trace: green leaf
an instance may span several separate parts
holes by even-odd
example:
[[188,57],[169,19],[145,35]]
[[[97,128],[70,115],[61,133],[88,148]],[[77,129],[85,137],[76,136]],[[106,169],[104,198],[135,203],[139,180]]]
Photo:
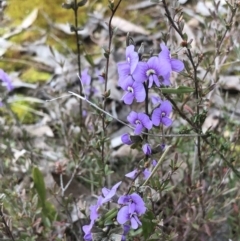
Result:
[[40,202],[41,202],[41,206],[44,207],[46,199],[46,190],[43,176],[40,170],[36,167],[34,167],[32,171],[32,176],[34,184],[34,188],[35,188],[38,194]]
[[195,90],[192,88],[190,87],[180,86],[177,88],[160,88],[161,92],[165,94],[182,94],[194,92]]
[[44,207],[42,211],[45,216],[51,221],[52,221],[56,220],[57,216],[57,213],[55,208],[53,204],[48,201],[46,201]]
[[84,56],[88,63],[92,66],[94,66],[94,62],[92,56],[88,54],[85,54]]
[[152,212],[148,211],[144,216],[142,219],[142,230],[143,230],[142,232],[145,239],[147,239],[153,232],[154,234],[155,225],[157,225],[152,222],[152,221],[154,218],[154,216]]

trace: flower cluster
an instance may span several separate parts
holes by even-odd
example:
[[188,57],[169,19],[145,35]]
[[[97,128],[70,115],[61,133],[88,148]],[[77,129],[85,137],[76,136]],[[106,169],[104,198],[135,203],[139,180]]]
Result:
[[83,226],[83,230],[85,234],[84,237],[85,240],[92,240],[91,233],[91,229],[92,229],[95,222],[99,217],[99,211],[102,206],[106,203],[110,201],[114,196],[115,195],[118,188],[121,184],[121,182],[119,182],[113,186],[112,189],[108,189],[104,187],[102,190],[102,196],[99,196],[96,204],[90,206],[90,224],[88,225]]
[[146,97],[146,91],[143,83],[147,84],[147,87],[150,88],[154,85],[158,87],[163,86],[170,86],[170,76],[172,71],[179,72],[183,70],[184,68],[183,62],[177,59],[171,58],[170,52],[165,44],[160,44],[162,50],[159,54],[158,57],[156,56],[151,57],[147,62],[139,61],[138,53],[134,51],[134,47],[135,46],[131,45],[126,48],[126,62],[118,64],[118,72],[119,76],[118,85],[125,91],[124,95],[122,99],[126,105],[131,105],[135,98],[137,102],[143,102]]
[[[155,86],[159,88],[170,85],[170,77],[172,71],[181,72],[184,67],[183,63],[179,60],[172,58],[168,49],[165,44],[161,44],[161,52],[156,56],[151,57],[145,62],[140,60],[138,53],[134,51],[134,46],[131,45],[126,48],[126,61],[118,64],[118,72],[119,76],[118,85],[125,91],[122,99],[125,104],[130,105],[136,100],[138,102],[144,102],[148,105],[147,97],[149,89]],[[118,223],[123,226],[122,240],[126,240],[126,236],[131,228],[138,229],[142,224],[139,218],[145,213],[147,209],[143,200],[139,194],[133,193],[123,195],[118,198],[116,194],[117,190],[121,184],[121,181],[110,189],[102,188],[102,195],[98,197],[96,204],[90,207],[90,224],[83,226],[84,236],[84,240],[92,240],[91,231],[95,223],[99,221],[100,213],[101,208],[108,202],[116,202],[120,206],[118,211],[116,208],[114,214]],[[172,111],[171,103],[167,100],[163,100],[157,96],[153,96],[152,99],[153,108],[151,114],[139,112],[131,111],[127,117],[128,122],[132,125],[134,132],[133,136],[127,133],[121,137],[123,143],[129,145],[136,143],[142,143],[142,150],[145,155],[146,159],[150,157],[155,153],[164,149],[165,145],[159,145],[158,151],[155,147],[154,150],[148,142],[147,138],[142,138],[141,135],[145,130],[149,131],[153,128],[162,125],[167,127],[171,126],[172,122],[170,115]],[[137,168],[124,176],[134,179],[140,174],[143,174],[143,178],[147,179],[151,174],[149,161],[145,168]],[[91,92],[90,79],[86,69],[81,73],[81,80],[87,97]],[[152,159],[152,166],[156,166],[156,161]]]
[[[130,105],[133,103],[134,99],[138,102],[149,101],[145,100],[149,89],[155,86],[160,88],[166,86],[166,87],[171,85],[170,78],[172,71],[179,72],[184,69],[184,65],[182,61],[172,58],[169,50],[164,43],[160,44],[161,52],[156,56],[150,57],[147,62],[141,61],[137,52],[133,51],[135,46],[131,45],[126,48],[126,61],[118,64],[118,71],[119,77],[118,84],[125,92],[122,98],[125,104]],[[172,120],[170,117],[172,110],[172,104],[167,100],[163,100],[157,96],[153,96],[152,99],[153,109],[150,114],[146,113],[131,111],[127,118],[128,121],[134,129],[134,135],[141,135],[145,129],[150,130],[155,126],[156,127],[162,125],[168,127],[172,125]],[[121,137],[123,144],[131,145],[135,143],[133,137],[126,133]],[[152,156],[151,148],[148,143],[144,143],[142,149],[146,156]]]
[[[133,194],[120,196],[118,199],[118,202],[121,206],[120,210],[118,211],[117,218],[118,223],[123,225],[124,233],[123,231],[123,236],[122,240],[125,240],[125,236],[132,226],[133,229],[137,229],[141,223],[138,217],[146,212],[146,208],[144,203],[141,197],[138,194],[134,193]],[[96,205],[90,205],[90,224],[83,226],[83,230],[85,234],[84,236],[84,240],[92,240],[91,231],[96,221],[100,216],[99,212],[102,206],[106,203],[115,200],[114,197],[116,194],[118,188],[122,182],[119,182],[113,186],[111,190],[104,187],[102,190],[102,195],[98,197]],[[131,226],[129,224],[130,221]]]
[[141,223],[139,219],[139,216],[143,215],[146,211],[145,203],[139,195],[135,193],[134,193],[130,195],[125,195],[121,196],[118,200],[118,204],[123,205],[120,209],[117,215],[117,220],[119,224],[125,224],[128,222],[130,222],[132,229],[137,229],[140,224],[141,226]]

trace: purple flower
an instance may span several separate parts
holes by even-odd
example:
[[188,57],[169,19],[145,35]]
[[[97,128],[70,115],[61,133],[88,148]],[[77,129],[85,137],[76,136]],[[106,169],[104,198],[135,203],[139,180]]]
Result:
[[162,99],[160,97],[156,96],[152,96],[151,99],[151,100],[153,104],[154,105],[158,105],[162,103]]
[[108,189],[104,187],[102,190],[103,196],[105,197],[101,200],[101,204],[105,203],[111,200],[112,198],[116,193],[117,189],[120,185],[122,183],[121,181],[119,182],[112,187],[112,189]]
[[157,164],[157,161],[156,160],[152,160],[152,164],[154,168]]
[[145,179],[147,179],[150,175],[151,173],[146,167],[143,172],[144,178]]
[[143,145],[142,149],[144,153],[144,154],[150,156],[152,152],[150,145],[147,143]]
[[88,69],[86,69],[82,71],[81,74],[81,84],[83,85],[85,93],[83,93],[87,96],[89,96],[91,92],[92,88],[91,90],[91,77],[88,73]]
[[130,74],[134,74],[133,73],[138,63],[139,59],[138,53],[134,51],[134,45],[131,45],[127,47],[126,50],[126,58],[128,65],[129,63],[130,69]]
[[94,221],[91,221],[89,225],[84,225],[82,228],[85,234],[84,236],[84,240],[88,241],[92,240],[91,231],[92,228],[94,224]]
[[130,205],[122,207],[119,211],[117,215],[117,220],[119,224],[124,224],[130,220],[131,226],[133,229],[137,229],[139,225],[141,225],[140,219],[139,221],[137,214],[133,211],[135,211],[135,204],[130,204]]
[[128,225],[123,225],[123,232],[122,241],[125,241],[126,240],[126,236],[130,230],[130,227],[132,226]]
[[104,83],[105,81],[105,80],[102,73],[97,69],[95,69],[95,72],[97,76],[100,83]]
[[11,80],[7,73],[5,73],[1,68],[0,70],[0,80],[5,84],[8,91],[9,91],[13,90],[13,86],[11,82]]
[[98,211],[102,204],[103,197],[101,196],[99,196],[97,202],[97,204],[93,205],[91,205],[89,209],[90,209],[90,220],[92,221],[96,221],[94,220],[98,219],[99,215]]
[[163,84],[167,86],[168,85],[170,85],[170,81],[169,80],[171,72],[171,71],[180,72],[184,69],[184,65],[183,62],[177,59],[171,58],[171,55],[169,50],[166,45],[162,43],[160,46],[162,51],[159,54],[159,58],[161,69],[161,75],[162,75],[164,79]]
[[124,62],[125,63],[118,63],[117,65],[119,78],[118,83],[119,86],[122,87],[122,85],[126,80],[128,78],[132,79],[132,78],[130,74],[130,66],[129,64]]
[[127,119],[135,128],[134,134],[137,135],[141,134],[141,133],[143,130],[145,128],[149,130],[152,128],[152,123],[148,115],[147,115],[143,113],[137,113],[133,111],[128,115]]
[[138,172],[138,171],[136,168],[135,170],[131,172],[126,174],[125,176],[131,179],[134,179],[136,176]]
[[137,101],[138,102],[142,102],[145,100],[146,96],[146,94],[145,89],[143,84],[133,80],[130,75],[130,79],[129,77],[124,81],[123,81],[121,85],[122,89],[126,91],[122,99],[123,100],[125,104],[129,105],[133,103],[134,97]]
[[130,145],[134,143],[132,141],[129,134],[127,133],[126,133],[122,135],[121,138],[122,142],[127,145]]
[[160,87],[159,76],[161,75],[159,58],[157,57],[151,57],[148,61],[147,63],[143,62],[139,62],[139,63],[133,75],[133,78],[139,82],[143,82],[146,80],[148,80],[148,88],[151,88],[154,82],[156,86]]
[[81,80],[83,85],[88,86],[91,84],[91,77],[88,73],[88,69],[86,69],[82,71],[81,74]]
[[135,204],[135,212],[139,215],[145,214],[146,210],[145,204],[143,200],[138,194],[134,193],[133,193],[129,195],[124,195],[120,197],[119,196],[118,203],[119,204],[124,205],[133,204],[131,203]]
[[160,107],[154,109],[152,115],[152,121],[153,125],[158,126],[161,124],[162,124],[168,127],[169,126],[172,124],[172,120],[169,117],[169,116],[172,111],[172,107],[169,101],[163,101]]

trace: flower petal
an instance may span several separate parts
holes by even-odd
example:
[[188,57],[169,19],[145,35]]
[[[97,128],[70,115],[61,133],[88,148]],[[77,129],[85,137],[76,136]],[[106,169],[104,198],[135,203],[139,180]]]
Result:
[[147,65],[148,63],[148,68],[151,69],[153,69],[155,72],[157,76],[160,70],[160,65],[159,58],[155,56],[153,57],[152,57],[148,60]]
[[118,83],[118,87],[119,85],[122,89],[127,91],[127,90],[130,85],[131,87],[134,82],[133,78],[131,78],[133,77],[129,75],[125,77],[119,79]]
[[136,168],[135,170],[126,174],[125,176],[131,179],[134,179],[135,178],[138,171]]
[[156,108],[153,110],[151,118],[152,120],[153,125],[158,126],[160,125],[161,119],[161,110],[159,106],[158,108]]
[[117,220],[119,224],[123,224],[127,222],[128,221],[130,217],[129,213],[129,209],[128,206],[123,206],[119,211],[117,215]]
[[127,133],[126,133],[122,135],[121,138],[122,142],[127,145],[130,145],[134,143],[132,141],[129,134]]
[[162,118],[162,124],[168,127],[171,126],[172,122],[172,121],[169,117],[166,117]]
[[121,181],[119,182],[113,186],[111,190],[107,189],[108,188],[103,188],[102,191],[103,195],[105,192],[106,196],[102,199],[101,204],[105,203],[111,200],[111,199],[116,193],[117,189],[121,184],[122,182]]
[[145,155],[146,155],[150,156],[152,152],[150,145],[147,143],[145,143],[142,147],[142,149]]
[[157,164],[157,161],[156,160],[152,160],[152,164],[154,168]]
[[130,66],[130,73],[132,74],[134,71],[138,63],[139,59],[138,53],[134,51],[134,45],[131,45],[127,47],[126,50],[126,59],[128,63]]
[[139,113],[138,116],[139,119],[143,125],[143,126],[149,130],[152,128],[152,122],[149,117],[149,116],[143,113]]
[[144,83],[147,78],[146,73],[148,69],[148,66],[146,62],[139,62],[135,70],[132,75],[133,79],[138,82]]
[[135,125],[135,121],[138,119],[138,115],[135,111],[131,111],[129,115],[128,114],[127,119],[129,122],[130,123],[134,125]]
[[143,102],[145,100],[146,96],[146,92],[143,84],[141,83],[139,83],[135,81],[133,85],[134,93],[135,97],[138,103],[139,102]]
[[122,99],[126,105],[131,105],[133,102],[134,98],[134,94],[129,92],[125,92],[124,97],[123,95]]
[[151,173],[146,167],[143,172],[144,178],[145,179],[147,179],[150,175]]
[[184,69],[184,65],[183,62],[177,59],[173,59],[172,57],[171,61],[171,65],[172,71],[179,72],[180,72]]
[[124,195],[120,196],[118,200],[118,204],[124,204],[124,205],[129,203],[130,201],[130,196],[128,195]]
[[131,217],[131,219],[130,220],[132,229],[137,229],[138,227],[138,223],[135,218],[136,217]]
[[154,106],[155,105],[163,103],[162,102],[161,98],[157,96],[153,96],[152,95],[151,100]]
[[128,63],[124,62],[120,63],[118,63],[117,66],[119,77],[125,77],[129,75],[130,73],[130,67]]
[[140,135],[142,132],[143,128],[144,128],[142,124],[137,124],[134,132],[135,135]]
[[145,204],[143,200],[138,194],[134,193],[130,195],[130,196],[132,200],[135,204],[135,210],[138,215],[141,215],[145,213],[146,211],[146,209]]
[[169,116],[169,115],[172,111],[172,107],[171,103],[167,100],[165,101],[163,101],[160,107],[161,111],[166,113],[167,116]]
[[2,80],[6,86],[7,90],[9,91],[13,90],[13,86],[10,78],[6,72],[4,72],[1,68],[0,70],[0,80]]
[[160,82],[157,75],[153,75],[153,81],[157,87],[160,87]]

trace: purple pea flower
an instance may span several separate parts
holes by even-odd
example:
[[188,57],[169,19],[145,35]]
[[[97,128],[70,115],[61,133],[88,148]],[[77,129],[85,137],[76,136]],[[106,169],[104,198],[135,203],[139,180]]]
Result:
[[161,74],[161,68],[160,64],[159,59],[158,57],[151,57],[148,61],[147,63],[143,62],[139,62],[135,71],[133,75],[133,78],[137,80],[139,82],[143,82],[146,80],[148,80],[148,88],[151,88],[153,84],[153,82],[156,86],[160,87],[159,77]]
[[146,167],[143,172],[144,178],[145,179],[147,179],[150,175],[151,173]]
[[99,72],[101,71],[97,69],[95,69],[95,73],[97,76],[100,83],[104,83],[105,81],[104,76],[103,78],[103,73]]
[[121,138],[122,142],[127,145],[129,145],[133,144],[133,141],[131,139],[129,134],[127,133],[126,133],[122,135]]
[[125,176],[131,179],[134,179],[136,176],[138,172],[138,170],[136,169],[134,170],[133,171],[126,174]]
[[[133,180],[137,176],[138,172],[138,170],[137,169],[133,170],[133,171],[126,174],[125,176]],[[151,173],[147,168],[145,168],[142,173],[144,177],[143,179],[147,179]]]
[[143,145],[142,148],[143,151],[145,155],[150,156],[152,152],[150,145],[147,143]]
[[164,79],[163,84],[167,86],[168,85],[170,85],[170,81],[169,80],[171,71],[180,72],[184,69],[184,65],[183,62],[177,59],[171,58],[171,55],[169,50],[166,45],[162,43],[160,46],[162,51],[159,54],[159,59],[161,67],[161,75],[162,75]]
[[154,168],[157,164],[157,161],[156,160],[152,160],[152,164]]
[[119,182],[112,187],[112,189],[108,189],[104,187],[102,190],[103,196],[105,197],[101,200],[101,204],[103,204],[111,200],[114,195],[115,195],[118,188],[121,184],[122,183],[121,181]]
[[153,105],[158,105],[162,103],[162,101],[160,97],[156,96],[152,96],[151,99]]
[[126,236],[130,230],[130,227],[132,226],[128,225],[123,225],[123,232],[122,241],[125,241],[126,240]]
[[97,204],[93,205],[91,205],[89,209],[90,209],[90,220],[92,221],[96,221],[94,220],[98,219],[99,215],[98,211],[102,204],[103,197],[101,196],[99,196],[97,202]]
[[137,65],[139,61],[139,57],[137,52],[134,51],[134,45],[131,45],[127,47],[126,50],[126,58],[128,65],[129,63],[130,69],[130,74],[133,74],[134,70],[135,70]]
[[131,226],[133,229],[137,229],[139,225],[141,225],[142,224],[139,219],[135,211],[135,204],[131,203],[133,204],[131,204],[127,206],[123,206],[119,211],[117,216],[117,220],[119,224],[124,224],[130,220]]
[[88,69],[86,69],[82,71],[81,74],[81,83],[84,88],[85,93],[83,93],[87,96],[89,96],[91,92],[91,77],[88,73]]
[[169,117],[169,116],[172,111],[172,107],[169,101],[163,101],[160,107],[154,109],[152,115],[152,121],[153,125],[158,126],[161,124],[162,124],[168,127],[169,126],[172,124],[172,120]]
[[91,84],[91,77],[88,73],[88,69],[86,69],[82,71],[81,74],[81,80],[83,85],[88,86]]
[[135,204],[135,212],[139,215],[145,214],[146,210],[145,204],[142,198],[136,193],[133,193],[129,195],[124,195],[119,197],[118,202],[118,204],[122,205]]
[[6,73],[1,69],[0,70],[0,80],[5,84],[8,91],[9,91],[13,90],[13,86],[10,78],[8,74]]
[[143,84],[133,80],[132,78],[127,78],[121,85],[122,89],[126,91],[122,99],[126,105],[131,105],[134,99],[134,97],[137,101],[138,102],[142,102],[145,100],[146,96],[146,94],[145,89]]
[[94,221],[91,221],[89,225],[84,225],[82,228],[85,234],[84,236],[84,240],[88,241],[92,240],[92,238],[91,231],[94,224]]
[[145,128],[149,130],[152,128],[152,123],[148,115],[147,115],[143,113],[137,113],[133,111],[128,115],[127,119],[135,128],[134,134],[137,135],[141,134],[141,133],[143,130]]

